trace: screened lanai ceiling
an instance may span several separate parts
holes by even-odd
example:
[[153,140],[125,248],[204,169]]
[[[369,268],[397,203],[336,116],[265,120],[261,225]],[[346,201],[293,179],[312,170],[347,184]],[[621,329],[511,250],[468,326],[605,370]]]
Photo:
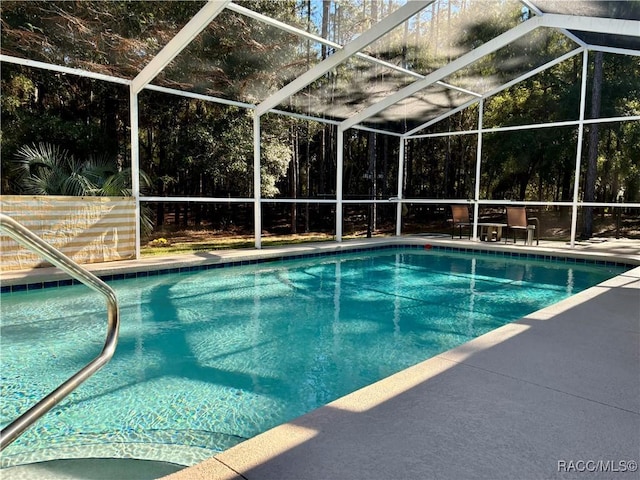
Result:
[[638,54],[640,47],[640,1],[474,0],[399,1],[395,0],[180,2],[165,1],[125,2],[52,2],[3,0],[2,5],[2,59],[23,59],[106,75],[149,88],[161,87],[172,93],[197,94],[206,99],[235,101],[254,106],[260,115],[274,110],[342,123],[344,127],[362,126],[399,134],[408,134],[534,73],[558,60],[568,59],[586,47],[618,53]]

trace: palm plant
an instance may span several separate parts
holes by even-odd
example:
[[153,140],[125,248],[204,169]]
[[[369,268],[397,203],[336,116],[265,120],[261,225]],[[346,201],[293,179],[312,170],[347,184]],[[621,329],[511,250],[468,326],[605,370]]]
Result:
[[[106,156],[96,157],[90,157],[85,160],[79,160],[58,146],[43,142],[36,145],[25,145],[17,152],[14,162],[17,177],[18,189],[25,194],[42,195],[99,196],[131,196],[131,169],[120,169],[115,160]],[[140,171],[140,187],[147,187],[152,183],[146,174]]]
[[[24,194],[33,195],[96,196],[131,196],[131,168],[121,169],[114,159],[106,156],[96,157],[90,157],[85,160],[79,160],[58,146],[45,142],[37,144],[20,147],[13,162],[16,175],[17,190]],[[141,214],[141,226],[143,233],[149,233],[153,228],[149,213],[143,208]],[[141,188],[147,187],[152,184],[147,174],[141,171],[139,176]]]

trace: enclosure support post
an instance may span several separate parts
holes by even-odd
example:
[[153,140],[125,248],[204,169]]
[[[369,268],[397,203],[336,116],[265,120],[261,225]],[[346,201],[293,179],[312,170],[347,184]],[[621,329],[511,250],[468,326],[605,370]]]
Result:
[[254,204],[254,233],[255,249],[261,249],[261,223],[261,182],[260,161],[261,153],[260,149],[261,143],[260,116],[254,112],[253,123],[253,139],[254,151],[253,174]]
[[338,125],[337,132],[336,165],[336,216],[335,239],[338,243],[342,241],[343,227],[343,159],[344,137],[344,130]]
[[399,146],[398,167],[398,183],[397,196],[398,200],[396,214],[396,236],[400,236],[402,227],[402,217],[403,205],[402,201],[403,195],[404,162],[406,138],[401,137]]
[[133,87],[130,87],[130,122],[131,162],[131,173],[132,195],[135,201],[134,215],[135,219],[135,258],[140,259],[141,239],[141,231],[140,227],[141,221],[140,195],[139,172],[139,133],[138,110],[138,94],[134,91]]
[[482,151],[483,129],[483,115],[484,99],[481,99],[478,104],[478,130],[477,145],[476,168],[475,174],[474,197],[473,230],[472,240],[478,240],[477,236],[479,211],[480,190],[481,168]]
[[575,243],[577,228],[578,207],[579,195],[580,176],[582,149],[586,103],[587,75],[588,71],[588,49],[583,50],[583,60],[581,84],[580,109],[578,131],[576,159],[576,163],[574,177],[574,186],[572,208],[570,248],[575,248]]

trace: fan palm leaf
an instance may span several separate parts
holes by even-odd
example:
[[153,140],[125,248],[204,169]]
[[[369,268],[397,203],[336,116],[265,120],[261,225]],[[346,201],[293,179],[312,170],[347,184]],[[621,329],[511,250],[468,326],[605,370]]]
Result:
[[36,145],[25,145],[19,149],[14,160],[14,169],[17,174],[17,181],[25,193],[38,195],[42,194],[49,195],[57,194],[65,177],[68,163],[70,156],[66,150],[61,150],[58,146],[46,143],[40,143]]
[[[131,182],[132,174],[131,169],[123,169],[123,170],[116,172],[108,177],[106,179],[102,185],[100,195],[113,196],[132,196]],[[148,188],[151,184],[151,180],[145,172],[140,171],[139,176],[140,189]]]

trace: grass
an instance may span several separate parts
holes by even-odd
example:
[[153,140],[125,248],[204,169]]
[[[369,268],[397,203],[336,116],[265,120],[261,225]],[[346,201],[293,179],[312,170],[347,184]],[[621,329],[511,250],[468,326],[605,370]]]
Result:
[[[229,249],[254,248],[255,243],[252,235],[236,235],[222,236],[211,233],[206,239],[201,238],[207,234],[202,231],[191,233],[191,236],[187,231],[186,236],[191,238],[185,238],[185,232],[176,238],[169,237],[166,244],[157,241],[148,243],[141,248],[142,256],[152,256],[195,253],[206,251]],[[262,237],[262,246],[290,245],[313,242],[333,241],[335,236],[322,233],[271,235]]]

